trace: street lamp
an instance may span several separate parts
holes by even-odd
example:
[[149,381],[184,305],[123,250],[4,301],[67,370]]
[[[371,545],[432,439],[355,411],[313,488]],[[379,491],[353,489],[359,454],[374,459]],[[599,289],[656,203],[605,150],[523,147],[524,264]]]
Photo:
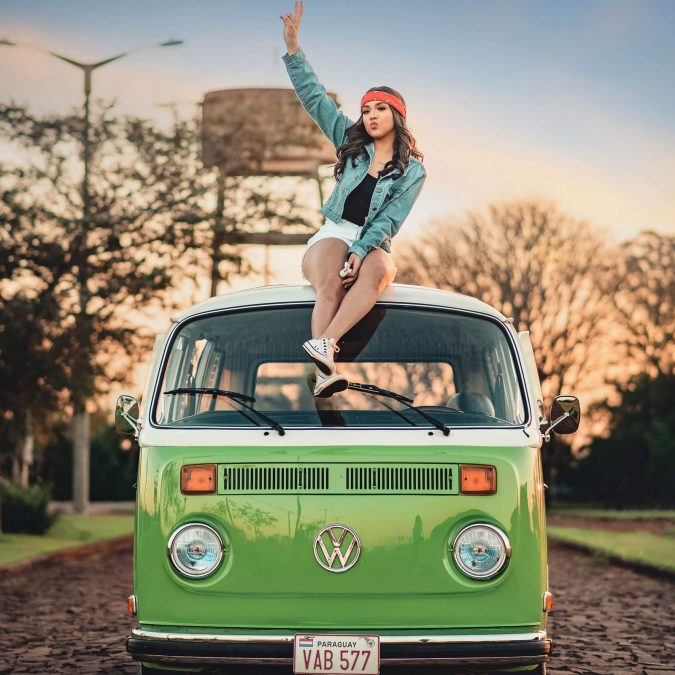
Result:
[[130,54],[147,49],[159,47],[169,47],[183,44],[183,40],[170,39],[158,44],[144,45],[94,63],[83,63],[66,56],[29,44],[17,43],[7,39],[0,39],[0,45],[28,48],[50,55],[83,71],[84,75],[84,120],[82,140],[83,144],[83,159],[84,171],[82,187],[84,240],[85,238],[90,216],[89,173],[90,149],[90,136],[89,132],[90,124],[90,108],[91,80],[93,71],[103,66],[120,59]]
[[[81,245],[78,254],[78,280],[80,299],[78,323],[86,324],[89,295],[87,288],[88,276],[88,249],[87,238],[91,213],[91,203],[89,185],[89,167],[91,154],[90,139],[90,97],[93,71],[105,65],[142,50],[159,47],[170,47],[184,44],[181,40],[170,39],[158,44],[144,45],[94,63],[84,63],[58,53],[29,44],[17,43],[8,39],[0,39],[0,46],[6,46],[32,49],[49,55],[78,68],[84,73],[84,98],[82,142],[83,146],[82,215],[82,228]],[[90,445],[89,420],[85,404],[75,402],[74,418],[73,469],[73,499],[75,511],[81,514],[87,510],[89,497],[89,465]]]

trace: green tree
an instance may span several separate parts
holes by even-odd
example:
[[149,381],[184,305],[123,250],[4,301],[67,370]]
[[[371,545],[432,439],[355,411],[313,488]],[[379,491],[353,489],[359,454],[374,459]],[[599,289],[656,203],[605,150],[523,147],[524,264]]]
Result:
[[[146,121],[114,115],[110,106],[99,108],[90,129],[90,168],[88,217],[84,218],[81,167],[79,152],[82,120],[79,115],[37,117],[23,106],[0,104],[0,138],[23,150],[21,163],[2,167],[2,236],[3,296],[18,293],[52,296],[52,325],[54,330],[52,350],[68,380],[69,400],[74,423],[75,502],[84,509],[88,498],[89,417],[86,403],[95,393],[126,377],[129,360],[148,345],[148,335],[132,328],[128,317],[139,307],[153,303],[174,282],[174,272],[190,243],[190,229],[205,216],[199,204],[208,188],[199,173],[195,155],[194,132],[184,123],[164,133]],[[27,256],[33,262],[28,270],[23,262]]]
[[45,411],[54,411],[63,400],[67,385],[63,364],[53,346],[59,335],[55,327],[58,311],[53,298],[46,294],[34,295],[19,293],[7,299],[0,297],[0,412],[0,465],[1,473],[11,474],[13,480],[24,487],[28,485],[30,468],[33,462],[33,449],[35,433],[43,430],[46,423]]
[[[41,418],[48,419],[47,408],[66,410],[73,418],[74,470],[73,488],[76,505],[85,509],[88,498],[89,450],[90,438],[88,400],[129,377],[132,362],[148,347],[153,336],[137,327],[138,311],[167,305],[170,289],[178,288],[187,278],[198,279],[210,265],[208,250],[220,249],[219,228],[235,230],[235,223],[251,228],[282,228],[292,222],[307,230],[307,221],[299,211],[293,195],[286,195],[268,182],[238,177],[225,178],[202,166],[200,129],[197,120],[177,120],[169,130],[159,129],[150,121],[117,114],[111,105],[99,105],[92,115],[89,136],[89,177],[84,195],[81,154],[82,120],[79,110],[67,115],[35,116],[26,106],[0,103],[0,141],[10,144],[20,159],[0,166],[0,312],[18,313],[14,322],[25,325],[26,338],[14,331],[0,338],[0,372],[8,372],[3,400],[13,400],[9,424],[16,438],[24,433],[31,392],[42,391]],[[245,273],[249,267],[245,255],[234,244],[218,257],[218,279],[227,279],[230,272]],[[22,363],[32,363],[31,368],[21,372],[21,393],[11,383],[12,372]],[[227,179],[229,203],[216,206],[217,185]],[[67,406],[56,395],[67,385]],[[216,210],[220,225],[213,226]]]
[[661,374],[651,377],[647,374],[640,374],[618,389],[619,401],[616,405],[603,404],[611,418],[608,437],[596,437],[584,450],[583,458],[574,463],[567,479],[577,497],[603,502],[619,508],[635,506],[675,507],[675,494],[672,483],[675,472],[675,409],[672,402],[675,398],[675,374]]

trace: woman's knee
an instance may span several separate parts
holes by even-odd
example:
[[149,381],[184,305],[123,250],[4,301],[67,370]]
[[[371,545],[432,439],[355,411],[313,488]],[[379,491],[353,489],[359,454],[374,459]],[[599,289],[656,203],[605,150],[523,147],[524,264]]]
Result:
[[[367,270],[367,276],[378,288],[383,289],[392,282],[396,272],[396,268],[388,254],[384,253],[381,255],[372,256],[371,254],[365,258],[364,265]],[[367,259],[372,257],[371,261]]]

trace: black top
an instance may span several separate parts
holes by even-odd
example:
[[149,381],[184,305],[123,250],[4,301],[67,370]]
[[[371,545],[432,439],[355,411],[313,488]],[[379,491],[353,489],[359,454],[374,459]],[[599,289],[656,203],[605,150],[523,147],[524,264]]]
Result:
[[341,218],[359,226],[363,226],[369,210],[374,189],[377,183],[378,179],[370,174],[367,174],[363,180],[346,198]]

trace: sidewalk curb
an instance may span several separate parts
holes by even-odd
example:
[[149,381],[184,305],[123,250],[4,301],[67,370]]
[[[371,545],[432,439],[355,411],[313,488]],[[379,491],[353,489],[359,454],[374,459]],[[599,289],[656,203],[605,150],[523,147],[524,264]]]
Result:
[[60,564],[74,560],[106,553],[114,553],[128,550],[133,547],[133,533],[113,538],[66,548],[6,565],[0,567],[0,573],[3,577],[18,576],[38,567],[54,564]]
[[653,578],[661,578],[671,582],[675,582],[675,571],[673,571],[647,564],[647,563],[626,559],[603,550],[589,545],[561,539],[549,533],[547,536],[550,541],[562,547],[589,555],[599,554],[605,557],[613,564]]

